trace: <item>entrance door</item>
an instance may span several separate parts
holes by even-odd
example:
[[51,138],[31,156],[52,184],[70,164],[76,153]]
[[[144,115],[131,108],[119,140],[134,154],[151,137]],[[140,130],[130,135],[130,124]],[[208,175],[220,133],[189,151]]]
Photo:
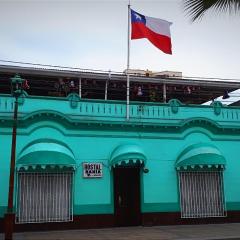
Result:
[[118,167],[114,169],[114,190],[115,212],[115,221],[117,226],[136,226],[141,224],[140,200],[140,167]]

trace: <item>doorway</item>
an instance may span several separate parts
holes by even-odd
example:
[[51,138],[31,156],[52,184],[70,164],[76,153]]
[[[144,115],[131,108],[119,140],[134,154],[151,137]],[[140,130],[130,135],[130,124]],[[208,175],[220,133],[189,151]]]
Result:
[[115,222],[116,226],[136,226],[141,225],[140,197],[140,167],[115,167],[114,170],[114,195],[115,217]]

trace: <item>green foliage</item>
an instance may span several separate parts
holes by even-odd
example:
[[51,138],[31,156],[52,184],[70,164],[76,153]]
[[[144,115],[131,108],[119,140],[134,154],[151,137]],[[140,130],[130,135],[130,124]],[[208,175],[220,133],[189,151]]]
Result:
[[240,0],[184,0],[184,9],[188,14],[191,18],[192,21],[194,21],[202,18],[205,12],[211,8],[212,9],[214,9],[219,12],[224,12],[228,11],[230,13],[234,11],[236,11],[234,12],[240,11]]

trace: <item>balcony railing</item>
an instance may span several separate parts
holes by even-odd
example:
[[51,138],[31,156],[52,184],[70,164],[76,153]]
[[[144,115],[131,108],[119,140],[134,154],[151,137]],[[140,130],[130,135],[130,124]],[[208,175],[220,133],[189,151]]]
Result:
[[[130,102],[129,111],[129,120],[126,119],[126,101],[121,101],[87,100],[81,99],[72,101],[67,98],[39,97],[25,97],[19,105],[19,118],[24,117],[39,112],[48,112],[64,114],[64,115],[73,120],[79,121],[83,120],[88,121],[128,122],[132,123],[136,122],[139,123],[139,122],[147,124],[162,124],[166,123],[171,124],[187,121],[188,120],[198,118],[201,122],[201,119],[207,119],[221,125],[229,126],[234,125],[240,126],[240,108],[236,107],[227,107],[220,104],[222,103],[216,102],[212,106],[194,105],[184,105],[175,99],[166,104],[161,104],[141,102]],[[11,117],[13,113],[14,99],[8,95],[0,95],[0,117],[2,119]]]

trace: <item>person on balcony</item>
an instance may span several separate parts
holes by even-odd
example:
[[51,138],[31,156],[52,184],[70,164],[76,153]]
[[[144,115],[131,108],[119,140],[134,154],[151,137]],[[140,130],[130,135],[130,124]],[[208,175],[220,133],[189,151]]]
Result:
[[133,89],[133,93],[132,96],[133,100],[138,101],[142,101],[143,99],[143,95],[144,95],[143,93],[142,86],[138,85],[134,85]]
[[158,92],[158,88],[159,87],[150,85],[149,96],[149,101],[151,102],[155,102],[159,100]]

